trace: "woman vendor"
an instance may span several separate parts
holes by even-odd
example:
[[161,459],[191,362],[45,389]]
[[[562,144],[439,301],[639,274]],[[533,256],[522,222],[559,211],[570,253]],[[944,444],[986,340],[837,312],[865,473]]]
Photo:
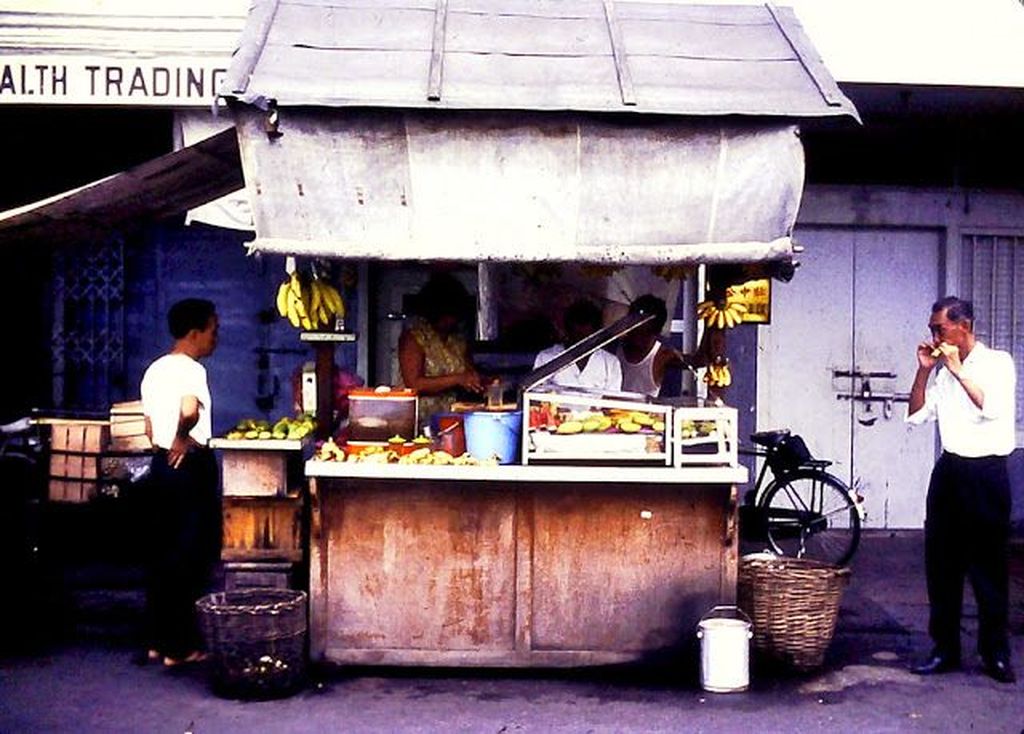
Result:
[[398,347],[399,365],[403,386],[417,391],[420,427],[429,426],[432,415],[449,411],[461,393],[483,394],[484,388],[481,377],[474,367],[470,358],[466,339],[461,329],[470,312],[472,300],[463,285],[452,274],[434,274],[422,288],[417,297],[416,316],[400,335]]

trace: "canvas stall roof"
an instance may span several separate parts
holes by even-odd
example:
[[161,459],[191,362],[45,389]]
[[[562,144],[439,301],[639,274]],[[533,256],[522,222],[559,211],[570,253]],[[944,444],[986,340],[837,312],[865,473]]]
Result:
[[126,229],[133,229],[145,223],[180,214],[186,210],[242,188],[243,184],[237,136],[232,128],[185,148],[149,161],[129,170],[41,201],[0,214],[0,246],[40,244],[97,240]]
[[856,115],[854,107],[839,90],[791,9],[771,6],[673,5],[605,0],[256,0],[221,93],[254,105],[429,108],[609,111],[681,115],[745,115],[799,118]]
[[221,93],[234,104],[246,180],[257,232],[254,250],[377,259],[546,260],[631,263],[749,261],[792,257],[791,234],[803,186],[804,158],[797,134],[798,121],[825,116],[856,117],[856,110],[837,88],[790,10],[773,7],[678,5],[583,0],[257,0]]

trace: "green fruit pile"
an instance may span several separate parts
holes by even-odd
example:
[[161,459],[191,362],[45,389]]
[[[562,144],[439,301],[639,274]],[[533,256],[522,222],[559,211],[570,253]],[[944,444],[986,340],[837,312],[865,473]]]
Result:
[[268,421],[263,419],[243,418],[231,430],[226,433],[225,438],[233,440],[258,439],[299,440],[311,434],[316,426],[313,416],[304,413],[294,417],[284,416],[272,424]]

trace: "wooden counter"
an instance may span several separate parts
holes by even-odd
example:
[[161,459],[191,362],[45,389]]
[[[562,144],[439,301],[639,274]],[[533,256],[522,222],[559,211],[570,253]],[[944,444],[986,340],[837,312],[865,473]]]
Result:
[[311,655],[337,663],[478,666],[572,666],[669,659],[694,640],[697,622],[713,605],[734,602],[736,578],[736,484],[747,481],[745,468],[663,468],[538,466],[460,467],[307,462],[312,504],[310,552]]

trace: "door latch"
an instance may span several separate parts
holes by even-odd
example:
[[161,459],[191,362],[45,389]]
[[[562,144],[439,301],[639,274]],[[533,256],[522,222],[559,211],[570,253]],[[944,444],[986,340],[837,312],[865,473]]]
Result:
[[897,374],[890,371],[868,371],[832,369],[833,378],[876,379],[893,379],[897,378]]

